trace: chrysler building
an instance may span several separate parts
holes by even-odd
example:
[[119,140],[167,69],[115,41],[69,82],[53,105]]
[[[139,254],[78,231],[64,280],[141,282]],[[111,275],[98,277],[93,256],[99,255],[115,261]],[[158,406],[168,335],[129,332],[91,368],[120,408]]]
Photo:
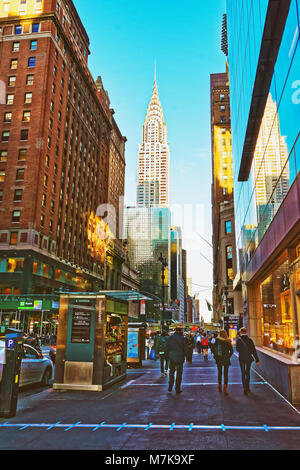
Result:
[[159,99],[156,78],[156,73],[155,77],[152,96],[148,108],[143,128],[143,144],[139,145],[138,160],[138,170],[137,203],[138,207],[169,207],[169,177],[170,151],[167,136],[167,127],[164,121],[162,107]]

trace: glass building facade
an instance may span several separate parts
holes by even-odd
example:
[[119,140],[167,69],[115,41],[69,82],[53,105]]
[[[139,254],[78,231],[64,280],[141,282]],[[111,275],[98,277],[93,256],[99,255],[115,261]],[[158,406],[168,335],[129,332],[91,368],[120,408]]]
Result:
[[[275,2],[264,0],[227,0],[227,11],[232,132],[234,195],[238,269],[242,283],[245,310],[251,309],[248,320],[250,328],[262,347],[293,357],[295,340],[299,333],[300,295],[298,265],[300,238],[298,210],[299,202],[300,138],[300,0]],[[250,308],[251,301],[255,306]]]
[[165,302],[169,303],[170,298],[169,277],[170,255],[170,236],[171,214],[169,208],[142,208],[130,207],[125,209],[124,214],[124,237],[127,241],[129,262],[131,267],[140,273],[139,277],[141,285],[141,292],[147,292],[161,298],[162,292],[162,284],[161,275],[162,265],[158,260],[161,253],[167,261],[168,265],[165,271]]

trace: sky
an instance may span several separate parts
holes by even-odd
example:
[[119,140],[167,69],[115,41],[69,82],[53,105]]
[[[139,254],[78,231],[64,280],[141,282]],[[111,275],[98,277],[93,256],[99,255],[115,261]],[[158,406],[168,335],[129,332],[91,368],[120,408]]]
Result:
[[110,98],[111,106],[115,111],[115,118],[123,135],[127,137],[126,150],[126,166],[125,199],[126,205],[136,206],[137,159],[138,147],[142,140],[142,128],[153,87],[155,63],[157,68],[157,79],[159,95],[167,125],[171,154],[171,207],[176,206],[173,223],[183,228],[183,246],[187,251],[187,270],[193,281],[193,291],[199,297],[201,313],[205,320],[210,320],[211,316],[207,309],[206,300],[212,301],[212,290],[203,290],[212,287],[212,250],[210,246],[212,233],[211,220],[211,185],[212,179],[210,121],[210,74],[225,72],[226,59],[221,50],[222,15],[226,10],[225,0],[216,0],[209,2],[202,0],[148,0],[73,0],[90,40],[89,68],[95,80],[100,75]]

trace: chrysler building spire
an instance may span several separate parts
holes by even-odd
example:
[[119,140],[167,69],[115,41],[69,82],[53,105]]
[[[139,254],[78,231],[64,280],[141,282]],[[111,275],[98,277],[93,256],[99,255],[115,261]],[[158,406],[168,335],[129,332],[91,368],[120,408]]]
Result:
[[156,65],[155,70],[153,90],[151,99],[149,103],[143,128],[143,143],[139,146],[138,161],[138,174],[137,205],[140,207],[169,207],[169,175],[170,151],[167,136],[167,127],[164,121],[163,110],[159,99],[156,75]]

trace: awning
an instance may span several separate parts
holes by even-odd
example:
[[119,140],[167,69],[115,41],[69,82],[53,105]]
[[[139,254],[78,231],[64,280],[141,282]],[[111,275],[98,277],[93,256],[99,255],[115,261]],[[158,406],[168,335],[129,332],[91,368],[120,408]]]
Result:
[[148,301],[152,300],[152,299],[136,291],[99,291],[97,292],[72,292],[60,293],[61,295],[70,296],[78,296],[76,297],[85,296],[89,296],[93,297],[102,295],[108,298],[111,298],[116,300],[127,301],[139,301],[144,300]]

